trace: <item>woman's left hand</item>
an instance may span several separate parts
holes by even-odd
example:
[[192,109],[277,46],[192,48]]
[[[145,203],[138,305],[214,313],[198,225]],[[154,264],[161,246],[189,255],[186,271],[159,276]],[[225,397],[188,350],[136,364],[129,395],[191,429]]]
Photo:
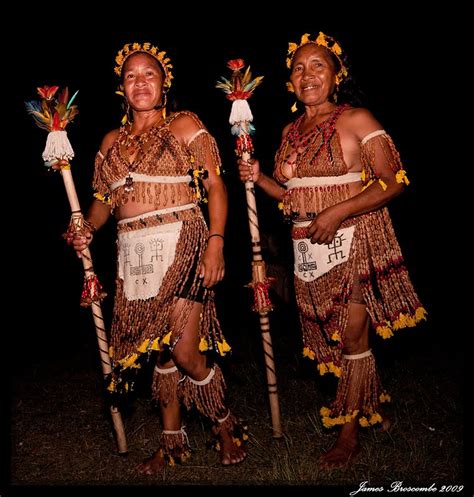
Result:
[[223,252],[223,240],[218,237],[213,237],[209,239],[207,247],[204,253],[199,272],[200,277],[203,278],[203,283],[204,287],[209,288],[214,286],[224,278],[225,270],[225,264]]
[[310,238],[311,243],[327,244],[332,242],[337,231],[343,220],[343,218],[338,211],[337,206],[333,206],[326,209],[319,213],[309,226],[307,232],[307,237]]

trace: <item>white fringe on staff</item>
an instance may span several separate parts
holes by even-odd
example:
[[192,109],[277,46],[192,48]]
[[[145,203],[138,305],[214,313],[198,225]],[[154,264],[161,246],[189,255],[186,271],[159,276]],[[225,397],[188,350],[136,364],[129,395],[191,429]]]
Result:
[[229,119],[229,123],[232,125],[239,122],[245,122],[243,121],[249,122],[253,121],[253,116],[248,103],[247,100],[239,99],[233,101],[230,115]]
[[52,131],[48,134],[45,148],[42,155],[43,160],[48,162],[60,159],[64,159],[71,160],[74,156],[74,152],[70,143],[68,139],[66,131],[62,130],[63,131]]

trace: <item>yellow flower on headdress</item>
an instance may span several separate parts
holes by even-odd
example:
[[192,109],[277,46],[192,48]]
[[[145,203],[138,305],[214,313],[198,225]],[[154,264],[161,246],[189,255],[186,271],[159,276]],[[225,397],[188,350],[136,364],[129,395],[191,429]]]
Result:
[[319,34],[316,40],[315,41],[318,46],[321,46],[328,47],[328,42],[327,44],[326,36],[323,32],[319,32]]
[[342,54],[342,50],[339,44],[336,42],[332,47],[332,51],[337,55],[341,55]]
[[338,42],[331,37],[326,35],[322,32],[320,32],[313,42],[310,38],[310,34],[306,33],[301,36],[301,39],[299,44],[293,42],[289,42],[288,47],[288,51],[286,60],[286,64],[289,69],[291,69],[292,61],[294,55],[299,48],[309,43],[312,43],[324,47],[332,53],[338,60],[340,65],[340,69],[336,76],[336,84],[339,85],[348,74],[348,72],[341,57],[342,55],[342,49]]
[[302,35],[300,43],[300,46],[307,44],[310,40],[309,41],[310,34],[306,33]]
[[114,72],[119,76],[121,76],[123,66],[127,58],[133,54],[139,52],[147,53],[156,59],[159,63],[165,74],[165,80],[163,84],[166,89],[170,88],[173,77],[171,69],[173,68],[170,60],[167,56],[165,51],[159,51],[158,47],[152,45],[148,41],[142,44],[135,42],[132,44],[125,44],[121,50],[118,53],[115,59],[116,65]]
[[295,52],[298,47],[297,43],[289,42],[288,54]]

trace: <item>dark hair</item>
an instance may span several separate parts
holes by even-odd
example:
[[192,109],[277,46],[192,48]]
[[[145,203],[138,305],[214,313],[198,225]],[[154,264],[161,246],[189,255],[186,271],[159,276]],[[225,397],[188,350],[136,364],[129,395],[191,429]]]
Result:
[[160,62],[154,57],[145,51],[136,51],[128,56],[124,62],[122,68],[120,76],[120,80],[123,85],[124,77],[125,67],[129,60],[130,59],[134,56],[138,54],[142,54],[147,55],[149,59],[153,60],[159,68],[160,71],[162,75],[163,81],[164,83],[166,76],[165,72]]
[[[337,87],[337,104],[348,104],[355,107],[365,106],[366,96],[356,82],[352,75],[352,72],[347,60],[347,56],[344,52],[340,57],[348,73]],[[334,64],[336,74],[341,70],[341,62],[330,50],[326,50]]]

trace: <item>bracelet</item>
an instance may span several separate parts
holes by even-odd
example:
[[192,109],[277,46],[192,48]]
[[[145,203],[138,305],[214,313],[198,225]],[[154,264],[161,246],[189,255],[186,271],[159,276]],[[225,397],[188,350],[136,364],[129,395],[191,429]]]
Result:
[[223,239],[224,240],[225,240],[224,236],[220,234],[216,233],[210,235],[208,236],[208,240],[209,242],[210,238],[215,237],[219,237]]
[[87,229],[92,233],[98,232],[97,231],[97,229],[95,225],[91,222],[85,219],[83,219],[83,227]]

